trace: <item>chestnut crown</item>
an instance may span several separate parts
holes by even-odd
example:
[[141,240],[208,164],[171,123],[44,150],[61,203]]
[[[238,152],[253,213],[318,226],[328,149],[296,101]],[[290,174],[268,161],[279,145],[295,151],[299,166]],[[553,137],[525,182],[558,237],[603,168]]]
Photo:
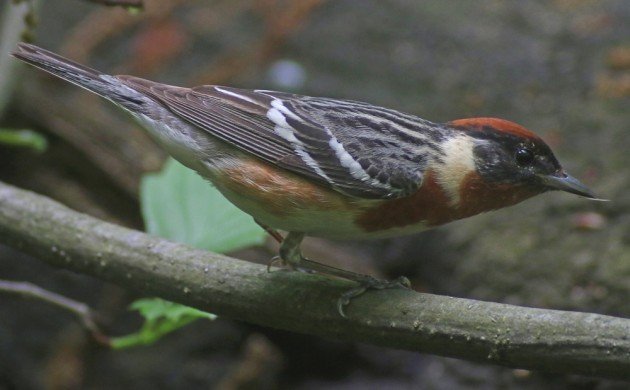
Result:
[[465,131],[467,135],[475,139],[473,155],[477,172],[486,182],[522,186],[541,192],[552,190],[560,190],[590,198],[594,198],[592,191],[576,179],[566,173],[549,147],[542,139],[532,132],[517,124],[505,120],[493,118],[473,118],[453,121],[449,124],[456,129]]

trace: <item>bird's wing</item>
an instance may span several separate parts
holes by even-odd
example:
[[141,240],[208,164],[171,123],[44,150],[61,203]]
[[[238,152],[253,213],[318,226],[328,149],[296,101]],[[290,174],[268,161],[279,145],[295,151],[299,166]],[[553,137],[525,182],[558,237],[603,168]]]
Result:
[[159,101],[176,115],[199,128],[224,141],[259,158],[353,197],[375,199],[396,198],[410,195],[419,188],[429,159],[437,150],[434,145],[439,132],[429,131],[433,125],[416,117],[358,102],[309,97],[278,92],[258,90],[247,90],[216,86],[203,86],[190,89],[169,86],[127,76],[116,76],[129,86]]

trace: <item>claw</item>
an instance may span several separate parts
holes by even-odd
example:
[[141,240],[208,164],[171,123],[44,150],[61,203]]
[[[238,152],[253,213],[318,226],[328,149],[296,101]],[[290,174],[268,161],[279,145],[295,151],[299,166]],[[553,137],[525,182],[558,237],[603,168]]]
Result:
[[365,293],[369,288],[365,285],[360,285],[360,286],[347,291],[341,295],[337,302],[337,308],[339,313],[343,318],[347,318],[347,317],[344,311],[344,307],[348,305],[352,299]]
[[280,262],[281,267],[282,266],[284,262],[280,257],[281,256],[275,255],[277,256],[272,257],[268,263],[267,264],[267,271],[268,273],[271,272],[271,268],[273,265],[274,267],[276,263]]
[[404,276],[400,276],[394,280],[389,282],[393,285],[389,287],[384,287],[387,288],[392,288],[396,287],[397,284],[399,289],[400,288],[409,289],[411,288],[411,283],[409,279]]
[[359,286],[347,291],[341,295],[337,302],[337,308],[339,313],[343,318],[347,318],[343,308],[350,304],[352,299],[357,297],[363,294],[370,289],[383,290],[383,289],[398,288],[408,289],[411,287],[411,283],[408,278],[401,276],[394,280],[381,280],[369,277],[362,281],[359,281]]
[[279,256],[273,256],[267,264],[267,272],[272,272],[271,267],[276,266],[284,270],[296,271],[299,272],[312,274],[316,272],[310,269],[298,266],[293,265],[285,261]]

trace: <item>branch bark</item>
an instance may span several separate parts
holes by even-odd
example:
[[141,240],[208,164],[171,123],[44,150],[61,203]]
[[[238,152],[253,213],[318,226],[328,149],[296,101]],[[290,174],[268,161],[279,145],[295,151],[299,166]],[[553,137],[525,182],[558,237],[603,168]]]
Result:
[[37,257],[50,264],[93,276],[143,293],[157,296],[221,315],[265,326],[342,340],[355,341],[519,368],[624,379],[630,379],[630,320],[595,314],[530,308],[398,290],[372,291],[354,300],[347,309],[348,319],[343,319],[336,311],[335,303],[340,294],[353,286],[350,282],[313,275],[289,272],[266,272],[266,267],[195,249],[107,223],[71,210],[47,198],[0,183],[0,242]]

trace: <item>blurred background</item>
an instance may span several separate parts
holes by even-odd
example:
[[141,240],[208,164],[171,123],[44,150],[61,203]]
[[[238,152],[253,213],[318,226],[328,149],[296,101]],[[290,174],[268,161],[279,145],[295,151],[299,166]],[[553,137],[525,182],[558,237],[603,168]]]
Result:
[[[630,317],[630,98],[630,3],[626,0],[529,0],[525,1],[387,0],[216,0],[212,1],[146,0],[144,11],[138,12],[81,1],[53,0],[22,3],[21,8],[36,7],[27,18],[36,44],[107,72],[131,74],[175,85],[222,84],[246,88],[276,89],[311,95],[360,100],[409,112],[436,122],[476,116],[495,116],[515,121],[540,134],[552,147],[566,168],[611,203],[592,202],[562,193],[549,193],[508,209],[462,221],[415,236],[365,243],[307,240],[305,253],[341,267],[384,277],[408,276],[418,291],[545,308],[566,309]],[[344,343],[264,328],[220,318],[215,321],[198,321],[148,347],[113,352],[94,343],[72,315],[40,302],[0,294],[0,388],[187,388],[398,389],[541,388],[622,389],[624,384],[589,378],[536,373],[351,343]],[[42,152],[0,142],[0,180],[53,198],[76,210],[132,228],[144,229],[139,204],[139,181],[143,174],[161,169],[165,156],[132,121],[102,99],[9,60],[10,34],[24,18],[9,1],[1,8],[0,128],[33,129],[45,138],[47,146]],[[126,307],[137,295],[85,276],[54,268],[0,245],[0,279],[25,280],[87,303],[101,314],[106,332],[117,335],[135,330],[142,321]],[[275,251],[272,242],[232,255],[264,264]]]

